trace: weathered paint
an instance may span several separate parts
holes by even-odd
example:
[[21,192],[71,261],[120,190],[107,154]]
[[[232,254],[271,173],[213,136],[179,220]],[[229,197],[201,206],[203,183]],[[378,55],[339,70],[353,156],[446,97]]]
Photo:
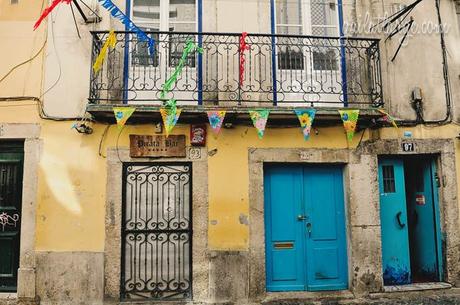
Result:
[[264,172],[265,215],[267,291],[276,291],[307,290],[313,291],[346,289],[348,284],[347,279],[347,259],[345,235],[345,222],[343,193],[342,167],[334,165],[312,165],[308,166],[296,165],[290,165],[284,163],[267,165]]
[[379,179],[380,201],[380,211],[382,242],[383,277],[385,285],[409,284],[411,280],[411,266],[409,251],[409,241],[407,216],[405,182],[403,161],[399,159],[383,158],[379,160]]

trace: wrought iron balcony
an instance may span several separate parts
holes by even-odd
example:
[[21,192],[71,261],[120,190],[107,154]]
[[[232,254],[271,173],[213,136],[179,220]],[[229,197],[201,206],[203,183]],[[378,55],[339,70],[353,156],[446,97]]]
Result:
[[[155,52],[151,57],[145,42],[138,41],[135,34],[130,32],[116,32],[117,42],[115,48],[109,50],[107,57],[101,70],[96,73],[91,69],[89,100],[91,104],[109,104],[161,105],[162,101],[160,97],[162,86],[172,74],[182,54],[186,41],[191,40],[202,48],[202,53],[197,52],[189,54],[184,68],[166,99],[176,99],[179,105],[193,106],[197,105],[227,107],[294,107],[298,106],[335,108],[342,107],[365,108],[383,105],[379,45],[379,41],[375,39],[305,36],[249,34],[246,39],[249,49],[243,52],[245,59],[242,79],[240,82],[240,34],[216,33],[149,32],[147,33],[156,39]],[[108,32],[93,32],[92,61],[93,63],[108,36]]]

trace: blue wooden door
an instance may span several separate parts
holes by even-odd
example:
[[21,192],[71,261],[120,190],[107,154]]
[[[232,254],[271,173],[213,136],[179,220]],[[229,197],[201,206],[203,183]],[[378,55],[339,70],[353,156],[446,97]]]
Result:
[[437,201],[437,186],[435,178],[436,169],[434,163],[429,159],[420,159],[411,167],[412,176],[412,181],[408,199],[408,206],[410,225],[410,242],[411,262],[413,273],[412,277],[414,281],[440,281],[441,277],[440,266],[443,261],[438,259],[441,255],[439,220]]
[[341,167],[336,166],[309,166],[304,168],[304,186],[303,190],[305,195],[306,213],[308,217],[305,227],[307,230],[306,235],[306,239],[308,290],[312,291],[327,290],[339,290],[347,288],[347,261],[345,227],[343,179]]
[[410,283],[411,277],[410,266],[409,243],[407,219],[406,196],[404,176],[404,165],[402,160],[392,159],[380,159],[379,164],[380,206],[381,228],[383,276],[385,285],[398,285]]
[[297,216],[303,215],[302,196],[302,169],[290,166],[285,166],[281,167],[269,167],[265,172],[265,209],[266,231],[266,280],[267,291],[292,291],[305,289],[305,268],[304,237],[305,233],[304,225],[302,221],[297,220]]
[[267,167],[265,171],[265,218],[266,240],[266,275],[268,291],[321,290],[338,290],[347,288],[347,260],[343,190],[342,169],[337,166],[296,166],[279,165]]

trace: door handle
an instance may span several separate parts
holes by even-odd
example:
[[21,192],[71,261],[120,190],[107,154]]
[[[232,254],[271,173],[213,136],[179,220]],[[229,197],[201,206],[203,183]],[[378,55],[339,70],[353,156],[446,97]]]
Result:
[[402,212],[398,212],[396,215],[396,218],[399,225],[401,229],[405,227],[407,225],[403,223],[402,224],[401,218]]
[[303,215],[298,215],[297,218],[298,221],[302,221],[307,219],[307,216]]
[[306,222],[306,226],[307,232],[309,237],[311,237],[312,229],[312,225],[309,221],[307,224]]

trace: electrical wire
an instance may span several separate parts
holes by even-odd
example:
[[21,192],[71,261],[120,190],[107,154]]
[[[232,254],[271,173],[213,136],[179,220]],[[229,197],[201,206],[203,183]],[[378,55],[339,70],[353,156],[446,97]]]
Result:
[[107,125],[101,137],[99,144],[98,153],[100,157],[106,158],[107,156],[102,154],[102,145],[108,133],[109,129],[111,125],[109,125],[111,124]]

